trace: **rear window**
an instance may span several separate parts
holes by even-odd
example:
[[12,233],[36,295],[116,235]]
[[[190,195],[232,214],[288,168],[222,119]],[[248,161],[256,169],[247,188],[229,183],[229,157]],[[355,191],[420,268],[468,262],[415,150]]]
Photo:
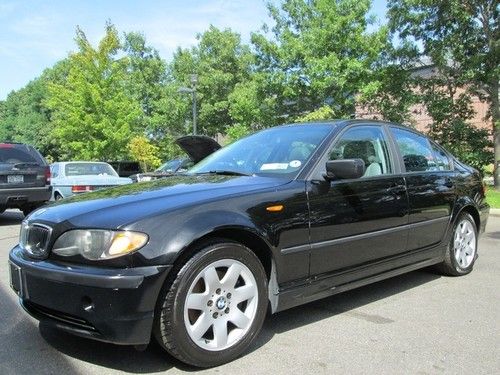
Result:
[[104,175],[113,176],[117,177],[118,175],[114,169],[110,165],[106,163],[69,163],[71,164],[66,164],[65,169],[65,175],[68,176],[91,175]]
[[44,159],[31,147],[26,145],[18,144],[10,144],[0,144],[0,163],[9,164],[27,163],[31,163],[41,165],[45,165]]

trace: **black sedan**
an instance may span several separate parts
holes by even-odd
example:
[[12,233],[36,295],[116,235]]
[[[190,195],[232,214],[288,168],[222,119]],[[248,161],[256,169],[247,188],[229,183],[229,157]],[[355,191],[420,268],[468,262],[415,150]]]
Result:
[[217,151],[198,163],[185,174],[140,184],[128,185],[71,198],[33,212],[22,224],[20,243],[10,253],[11,284],[26,311],[37,318],[73,334],[113,343],[145,346],[153,336],[163,348],[182,361],[200,367],[214,366],[231,360],[242,354],[259,332],[268,309],[273,313],[353,288],[427,266],[436,266],[445,274],[458,276],[470,273],[478,254],[478,234],[484,230],[489,211],[480,177],[477,171],[461,163],[437,144],[409,128],[383,122],[346,120],[275,127],[252,135]]

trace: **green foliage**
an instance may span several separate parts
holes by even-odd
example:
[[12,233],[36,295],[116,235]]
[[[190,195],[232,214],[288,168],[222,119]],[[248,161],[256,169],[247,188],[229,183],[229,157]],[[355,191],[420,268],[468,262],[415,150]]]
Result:
[[486,200],[487,202],[491,207],[492,208],[500,209],[500,191],[496,191],[490,188],[490,189],[487,190],[486,196]]
[[137,102],[127,94],[126,86],[127,78],[127,59],[118,57],[121,46],[117,31],[111,24],[107,24],[105,35],[96,48],[91,45],[82,30],[78,29],[75,40],[78,46],[78,52],[69,56],[70,67],[67,79],[64,83],[50,82],[49,87],[49,98],[46,103],[52,111],[52,120],[55,126],[53,134],[60,144],[62,156],[68,159],[99,160],[110,160],[124,158],[127,154],[126,147],[136,126],[141,114],[140,108]]
[[244,125],[240,124],[235,124],[227,129],[226,134],[225,145],[230,144],[241,138],[245,137],[251,133],[251,129],[248,127]]
[[[201,133],[214,136],[233,123],[233,119],[230,114],[230,95],[238,84],[249,80],[253,61],[253,56],[249,47],[241,43],[240,35],[228,29],[220,30],[212,26],[202,34],[198,35],[198,45],[188,49],[178,49],[174,56],[170,69],[177,86],[191,87],[190,77],[195,72],[198,76],[198,82],[196,87],[198,100],[198,125]],[[189,118],[191,107],[187,106],[185,112],[184,119]],[[190,97],[184,94],[182,100],[191,104]]]
[[323,106],[305,115],[301,116],[297,118],[297,121],[302,122],[309,122],[316,121],[334,119],[335,115],[334,111],[328,106]]
[[[495,155],[495,165],[500,159],[500,116],[499,107],[500,37],[499,8],[497,0],[449,0],[439,1],[417,0],[389,0],[388,4],[389,26],[393,35],[403,43],[399,53],[415,62],[423,57],[430,58],[438,73],[436,77],[430,77],[427,83],[417,82],[417,88],[426,91],[423,95],[424,103],[431,111],[434,122],[430,133],[447,134],[459,138],[468,137],[472,143],[478,137],[486,136],[484,132],[469,132],[466,122],[471,117],[464,112],[460,102],[470,103],[470,95],[474,94],[489,102],[492,125]],[[473,156],[465,150],[464,154],[477,165],[491,159],[487,141],[473,146],[483,148],[475,151],[482,155]],[[424,87],[430,84],[436,88],[441,84],[448,92],[443,101],[443,94],[435,90],[435,95]],[[458,88],[466,89],[465,95],[457,95]],[[495,176],[495,186],[500,187],[500,182]],[[461,116],[454,114],[458,105]],[[450,144],[455,140],[447,139]],[[457,129],[465,133],[457,133]],[[453,115],[446,119],[449,114]]]
[[157,157],[159,150],[157,146],[153,144],[144,136],[136,136],[131,139],[127,147],[132,158],[140,163],[142,170],[146,172],[153,170],[160,166],[162,160]]
[[265,82],[269,94],[276,96],[275,122],[279,122],[284,118],[294,118],[328,104],[340,118],[354,115],[356,95],[375,79],[374,70],[381,53],[388,44],[386,27],[382,27],[372,32],[367,30],[372,21],[368,16],[370,0],[340,0],[336,1],[324,0],[307,1],[299,0],[285,0],[279,6],[269,5],[270,14],[275,23],[271,33],[256,33],[251,36],[257,51],[258,69],[266,74]]

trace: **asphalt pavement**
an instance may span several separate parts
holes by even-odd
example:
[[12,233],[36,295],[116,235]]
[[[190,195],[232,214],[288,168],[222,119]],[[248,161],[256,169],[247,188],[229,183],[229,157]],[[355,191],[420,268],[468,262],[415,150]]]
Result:
[[[472,273],[464,277],[444,277],[427,270],[417,271],[302,306],[267,317],[261,334],[245,356],[231,363],[201,372],[209,374],[319,374],[500,374],[500,216],[490,216],[487,231],[480,239],[478,260]],[[196,371],[171,358],[155,345],[151,345],[142,353],[131,347],[116,346],[71,336],[40,324],[25,313],[18,305],[17,298],[9,286],[7,260],[9,251],[17,241],[22,214],[12,209],[0,216],[0,374],[69,374],[164,373],[173,374]]]

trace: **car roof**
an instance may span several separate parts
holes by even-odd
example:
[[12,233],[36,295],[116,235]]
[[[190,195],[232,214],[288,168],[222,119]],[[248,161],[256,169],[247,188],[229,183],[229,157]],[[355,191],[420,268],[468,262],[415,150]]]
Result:
[[333,130],[335,128],[341,129],[346,127],[350,125],[359,124],[374,124],[396,126],[421,135],[428,138],[428,136],[414,128],[409,126],[384,120],[368,119],[334,119],[330,120],[322,120],[306,122],[302,122],[285,124],[277,126],[271,128],[282,127],[309,126],[322,125],[331,125]]
[[108,164],[108,165],[110,164],[106,162],[96,161],[67,161],[63,162],[56,162],[51,164],[72,164],[76,163],[81,164]]

